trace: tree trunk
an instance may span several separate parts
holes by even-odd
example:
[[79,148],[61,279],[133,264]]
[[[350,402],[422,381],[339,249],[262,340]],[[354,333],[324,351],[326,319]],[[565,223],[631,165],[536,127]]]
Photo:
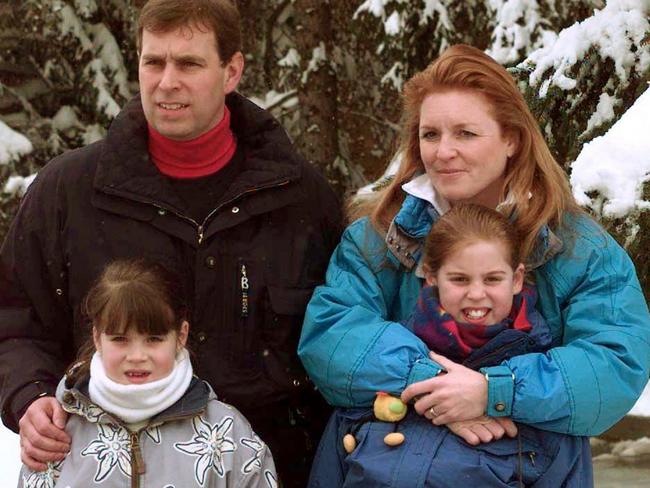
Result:
[[300,107],[300,133],[296,142],[303,156],[319,168],[340,193],[345,186],[344,175],[340,168],[345,164],[340,157],[338,134],[339,127],[337,105],[337,77],[334,70],[332,17],[331,13],[332,3],[319,0],[296,0],[294,7],[296,22],[296,45],[300,54],[302,75],[299,83],[298,96]]

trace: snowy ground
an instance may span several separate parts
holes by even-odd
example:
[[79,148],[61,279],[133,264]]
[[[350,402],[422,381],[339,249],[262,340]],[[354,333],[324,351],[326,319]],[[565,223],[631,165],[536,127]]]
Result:
[[[20,468],[19,455],[19,440],[18,436],[4,427],[0,425],[0,480],[2,480],[2,486],[13,486],[13,480],[17,481]],[[623,441],[613,448],[611,457],[618,457],[621,455],[626,458],[634,457],[634,454],[639,454],[650,453],[650,440],[646,439],[641,439],[635,442],[627,441]],[[646,387],[641,397],[630,413],[639,416],[650,417],[650,383]],[[601,458],[601,464],[607,460],[606,458]],[[606,479],[602,474],[599,479]],[[600,483],[596,486],[606,486]],[[634,476],[635,472],[629,475]],[[596,468],[598,471],[598,462]],[[628,476],[624,474],[620,475]]]
[[19,437],[15,434],[4,427],[0,425],[0,480],[4,480],[2,483],[6,486],[12,486],[15,484],[10,481],[17,481],[20,468],[19,453]]

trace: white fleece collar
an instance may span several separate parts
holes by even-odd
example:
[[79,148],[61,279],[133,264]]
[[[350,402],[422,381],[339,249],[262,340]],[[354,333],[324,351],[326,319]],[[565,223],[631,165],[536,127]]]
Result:
[[129,424],[141,422],[154,416],[172,405],[181,398],[189,386],[193,373],[188,351],[184,347],[177,356],[173,370],[168,376],[158,380],[143,384],[131,384],[127,385],[116,383],[107,376],[100,357],[96,351],[92,358],[90,368],[89,393],[91,401],[106,411],[115,415]]

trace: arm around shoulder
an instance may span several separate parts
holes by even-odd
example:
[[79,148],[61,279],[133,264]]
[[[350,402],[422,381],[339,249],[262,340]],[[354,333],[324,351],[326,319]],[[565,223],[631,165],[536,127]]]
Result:
[[0,376],[3,422],[12,430],[17,431],[19,418],[33,400],[44,395],[53,394],[64,367],[61,357],[63,346],[60,342],[66,335],[63,330],[70,321],[65,300],[62,296],[66,287],[65,276],[51,270],[65,268],[58,237],[59,206],[56,202],[56,176],[46,167],[41,172],[24,198],[0,252],[0,365]]

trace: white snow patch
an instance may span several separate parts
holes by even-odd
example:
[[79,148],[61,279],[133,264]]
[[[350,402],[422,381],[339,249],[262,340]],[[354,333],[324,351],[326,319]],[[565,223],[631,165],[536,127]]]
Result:
[[264,98],[251,96],[249,99],[258,106],[264,109],[276,105],[279,101],[284,100],[281,104],[282,107],[287,108],[294,106],[298,103],[297,90],[292,90],[285,92],[278,92],[274,90],[271,90],[265,94]]
[[95,0],[75,0],[74,3],[75,3],[76,11],[79,12],[81,16],[87,18],[93,15],[97,10],[97,5]]
[[5,124],[4,122],[0,121],[0,165],[5,165],[20,158],[20,157],[33,151],[33,147],[30,141],[23,135],[15,131]]
[[618,104],[618,100],[607,93],[601,93],[595,112],[591,116],[587,124],[586,133],[614,118],[615,117],[614,106]]
[[2,485],[11,486],[15,486],[17,483],[21,466],[20,457],[19,436],[0,424],[0,479],[5,480]]
[[395,10],[388,18],[384,23],[384,27],[386,35],[393,36],[399,34],[402,29],[402,22],[399,13]]
[[88,64],[84,70],[84,76],[92,80],[92,84],[96,88],[98,93],[97,98],[97,108],[105,113],[108,117],[113,118],[119,113],[120,107],[114,99],[108,89],[109,81],[102,70],[104,65],[100,59],[94,59]]
[[278,61],[278,65],[284,67],[299,67],[301,58],[297,50],[292,47],[287,52],[283,58]]
[[108,28],[102,23],[88,26],[88,31],[94,41],[94,53],[101,62],[112,74],[113,83],[117,86],[119,92],[123,97],[127,98],[131,95],[128,86],[128,76],[122,54],[116,40]]
[[52,124],[55,129],[59,131],[63,132],[78,125],[79,121],[73,108],[69,105],[65,105],[60,108],[52,119]]
[[106,131],[101,125],[97,124],[92,124],[87,126],[84,133],[82,137],[83,141],[83,145],[88,145],[97,141],[101,139],[106,136]]
[[304,85],[307,81],[310,73],[318,70],[321,64],[326,62],[327,59],[326,54],[326,49],[325,45],[322,40],[317,47],[312,50],[312,56],[305,71],[303,73],[301,79],[301,83]]
[[391,0],[367,0],[358,7],[353,16],[353,19],[356,19],[359,14],[366,11],[379,18],[384,18],[385,14],[385,5]]
[[542,28],[543,24],[539,10],[539,6],[537,0],[489,0],[489,5],[495,16],[496,24],[492,36],[492,45],[486,52],[501,64],[508,64],[520,59],[521,52],[529,53],[546,45],[550,45],[556,40],[557,36],[555,32]]
[[396,62],[386,74],[382,77],[381,82],[382,84],[386,83],[390,83],[396,91],[400,92],[404,81],[403,77],[404,65],[400,62]]
[[[622,217],[635,209],[650,209],[650,202],[643,200],[642,196],[643,184],[650,179],[650,138],[647,133],[647,126],[650,119],[650,89],[647,89],[605,135],[594,139],[585,145],[576,160],[572,165],[571,182],[574,196],[580,205],[587,206],[607,217]],[[599,196],[593,200],[586,194],[592,191],[598,191]]]
[[451,31],[455,30],[453,25],[449,18],[449,14],[444,2],[437,0],[424,0],[424,8],[420,15],[420,25],[426,25],[429,20],[434,18],[434,13],[437,13],[439,17],[438,23],[442,25],[446,30]]
[[529,78],[532,86],[538,85],[547,71],[553,70],[551,77],[543,83],[539,91],[539,96],[544,98],[551,84],[565,90],[572,90],[577,82],[567,75],[574,65],[583,61],[588,50],[595,48],[603,59],[609,58],[613,62],[617,77],[623,82],[627,82],[632,66],[641,73],[650,67],[650,49],[632,49],[633,46],[643,46],[643,40],[650,28],[649,16],[650,12],[650,0],[609,0],[603,10],[596,10],[594,15],[561,31],[556,42],[532,53],[522,64],[527,65],[531,63],[536,67]]
[[27,177],[17,176],[13,176],[9,177],[3,189],[3,192],[15,196],[22,197],[26,192],[28,188],[34,180],[37,175],[33,174]]
[[71,34],[78,39],[81,45],[84,50],[92,50],[92,43],[85,32],[82,23],[70,5],[65,4],[59,0],[53,0],[52,6],[52,10],[59,13],[61,20],[59,27],[63,36]]

